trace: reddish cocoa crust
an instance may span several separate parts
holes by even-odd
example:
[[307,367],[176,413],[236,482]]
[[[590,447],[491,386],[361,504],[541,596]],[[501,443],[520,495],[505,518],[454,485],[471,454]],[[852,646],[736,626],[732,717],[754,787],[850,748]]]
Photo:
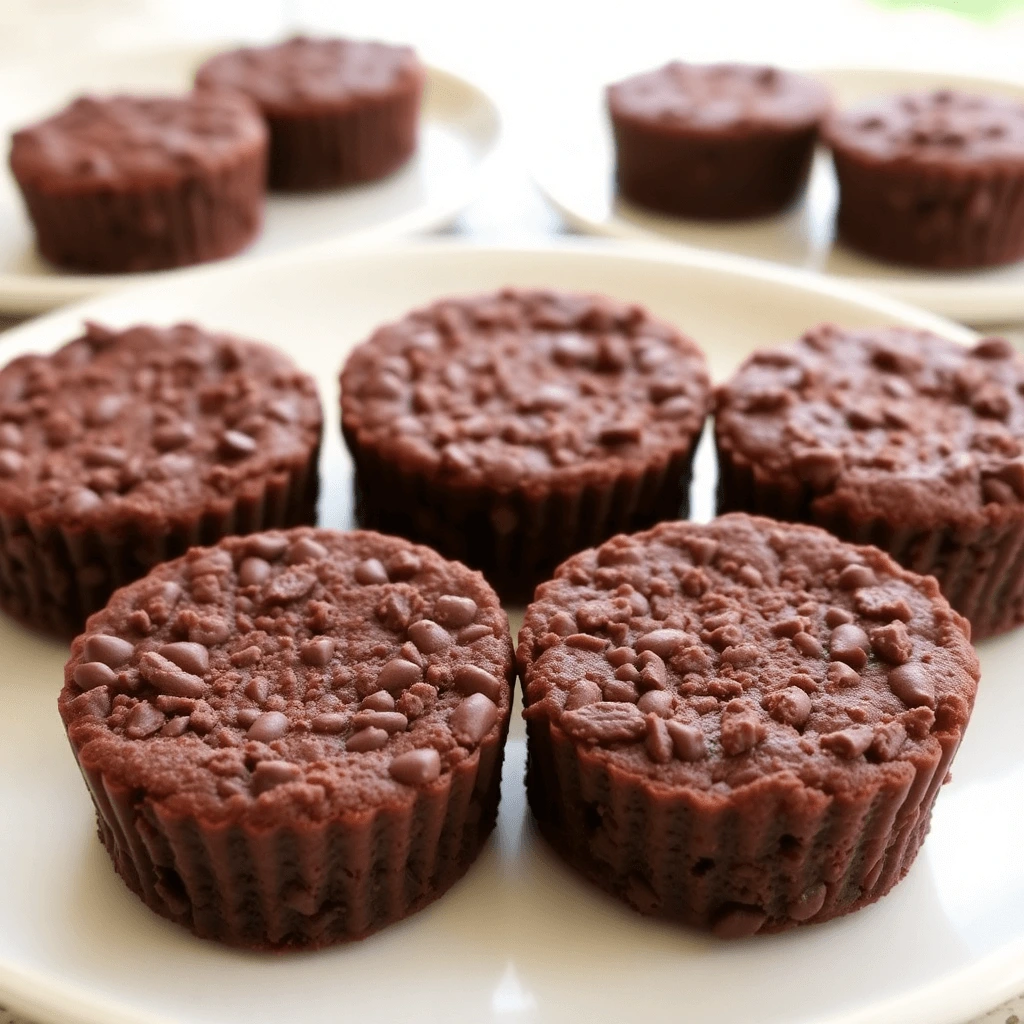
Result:
[[629,78],[607,88],[607,101],[616,147],[616,181],[621,196],[651,209],[677,215],[715,219],[746,218],[772,214],[790,205],[806,183],[820,123],[829,106],[826,90],[813,79],[768,67],[723,64],[703,66],[673,62],[659,69]]
[[317,463],[322,417],[315,383],[283,354],[267,346],[181,324],[172,328],[136,327],[118,332],[90,323],[83,335],[49,356],[23,355],[0,372],[0,608],[31,625],[69,637],[81,629],[87,616],[103,606],[115,588],[144,575],[154,564],[221,536],[314,521],[318,486]]
[[332,188],[382,178],[399,168],[411,157],[416,147],[420,104],[426,74],[411,48],[372,42],[297,37],[274,46],[233,50],[213,57],[196,72],[197,87],[241,91],[258,104],[268,124],[270,135],[269,185],[275,190],[303,190]]
[[105,99],[82,97],[51,118],[13,134],[9,161],[33,223],[40,252],[52,263],[78,271],[105,273],[166,269],[220,258],[237,252],[255,237],[261,226],[265,188],[267,133],[255,107],[240,96],[190,94],[184,97],[152,98],[117,96]]
[[481,569],[504,596],[528,596],[567,554],[619,532],[686,514],[692,453],[708,407],[710,385],[704,358],[693,342],[640,308],[599,296],[510,289],[472,298],[443,300],[380,329],[351,355],[342,374],[342,428],[357,469],[358,511],[362,524],[406,535]]
[[853,247],[883,260],[917,266],[953,269],[1003,264],[1024,258],[1024,105],[1006,100],[947,91],[889,97],[835,115],[824,125],[824,137],[831,147],[840,186],[839,236]]
[[719,468],[719,511],[742,510],[821,525],[847,541],[876,544],[914,572],[935,575],[952,606],[971,620],[975,640],[1011,628],[1024,620],[1024,362],[1003,339],[986,339],[971,349],[927,333],[895,328],[856,332],[822,325],[790,348],[755,353],[717,393],[715,423]]
[[640,910],[733,937],[827,920],[879,899],[906,873],[928,829],[933,801],[949,769],[973,705],[980,670],[965,621],[949,607],[933,579],[915,576],[875,548],[851,546],[816,528],[733,514],[707,524],[663,523],[646,533],[617,537],[564,563],[527,610],[517,652],[528,731],[527,795],[542,832],[561,855],[595,882]]
[[197,548],[117,593],[73,644],[58,705],[74,752],[95,802],[101,837],[123,879],[152,909],[205,937],[252,948],[308,948],[359,938],[407,915],[441,894],[468,869],[495,822],[515,668],[506,614],[483,577],[426,549],[378,533],[298,529],[225,539],[213,548]]

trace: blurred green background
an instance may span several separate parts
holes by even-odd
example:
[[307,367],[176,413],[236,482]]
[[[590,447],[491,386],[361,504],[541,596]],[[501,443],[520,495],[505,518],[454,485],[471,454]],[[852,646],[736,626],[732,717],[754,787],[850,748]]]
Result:
[[1024,9],[1024,0],[871,0],[879,6],[897,8],[927,7],[944,9],[967,17],[983,20],[991,19],[1015,9]]

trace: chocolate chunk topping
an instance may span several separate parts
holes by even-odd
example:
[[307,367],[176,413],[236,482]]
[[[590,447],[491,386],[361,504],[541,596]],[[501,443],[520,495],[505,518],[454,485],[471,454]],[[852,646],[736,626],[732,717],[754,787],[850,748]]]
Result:
[[[529,722],[543,716],[574,740],[610,759],[617,769],[699,789],[740,786],[775,772],[801,778],[806,785],[829,792],[842,789],[849,761],[872,764],[914,756],[920,744],[933,743],[932,729],[941,727],[939,706],[951,708],[944,728],[962,729],[977,685],[978,665],[963,621],[940,595],[934,579],[914,576],[877,549],[851,546],[820,529],[733,513],[705,525],[671,521],[629,539],[633,558],[609,557],[619,540],[572,557],[539,590],[525,617],[518,650]],[[708,586],[692,593],[684,583],[698,567]],[[578,643],[578,636],[591,636],[595,644]]]

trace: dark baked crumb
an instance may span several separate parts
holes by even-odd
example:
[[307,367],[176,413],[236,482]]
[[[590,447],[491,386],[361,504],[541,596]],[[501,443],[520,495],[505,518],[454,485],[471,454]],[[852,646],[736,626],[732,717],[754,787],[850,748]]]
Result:
[[[915,571],[936,574],[953,604],[972,620],[980,636],[1012,624],[1023,614],[1014,590],[1000,591],[1002,576],[1014,567],[989,557],[1002,541],[1002,533],[1024,528],[1024,362],[1002,339],[986,339],[970,349],[926,332],[897,329],[850,331],[824,325],[808,333],[793,347],[756,353],[717,394],[716,435],[722,467],[719,506],[724,510],[742,508],[816,522],[849,539],[877,542]],[[978,582],[993,569],[1000,575],[988,584]],[[752,491],[743,481],[753,472],[758,482]],[[760,501],[769,502],[783,492],[774,509]]]
[[[345,436],[356,461],[364,520],[423,540],[484,569],[498,583],[517,574],[530,585],[582,543],[652,519],[676,515],[686,500],[684,476],[708,406],[709,380],[703,357],[692,341],[638,307],[597,296],[511,289],[474,298],[443,300],[380,329],[349,358],[342,375],[342,419]],[[548,498],[587,503],[587,488],[599,489],[594,507],[567,509],[547,532],[539,522]],[[395,500],[395,477],[419,487],[417,503]],[[623,495],[611,502],[607,493],[618,486]]]
[[[965,622],[943,599],[934,580],[909,574],[876,548],[848,546],[820,529],[731,514],[706,525],[667,522],[642,535],[617,537],[566,562],[528,608],[517,649],[531,746],[527,780],[531,804],[548,839],[595,880],[644,909],[733,935],[782,928],[807,919],[823,920],[876,899],[902,876],[917,846],[882,866],[881,850],[864,851],[878,836],[861,831],[860,807],[923,825],[970,714],[980,671]],[[848,804],[850,819],[839,828],[829,809],[834,799]],[[781,863],[774,845],[786,833],[796,837]],[[647,903],[635,895],[635,875],[647,888]],[[626,807],[637,808],[637,819],[620,820]],[[747,908],[742,920],[731,913],[733,903]],[[694,890],[691,871],[706,880]]]

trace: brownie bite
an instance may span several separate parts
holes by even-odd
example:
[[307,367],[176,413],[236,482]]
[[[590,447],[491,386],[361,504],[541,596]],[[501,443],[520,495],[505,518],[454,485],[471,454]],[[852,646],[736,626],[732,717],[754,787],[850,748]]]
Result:
[[222,536],[315,521],[322,414],[314,381],[275,348],[182,324],[168,328],[137,326],[119,332],[89,323],[83,335],[50,355],[23,355],[0,370],[0,608],[32,626],[71,637],[80,630],[89,614],[103,607],[113,590],[193,545],[214,542]]
[[885,97],[834,115],[825,125],[823,136],[832,150],[840,191],[838,234],[843,241],[866,254],[895,263],[942,269],[970,268],[1009,263],[1024,258],[1024,103],[945,90],[928,93]]
[[615,146],[617,191],[625,199],[658,212],[697,218],[730,219],[761,217],[789,207],[806,184],[820,124],[829,107],[827,90],[815,79],[770,67],[730,64],[696,65],[676,61],[609,86],[606,95]]
[[53,117],[13,134],[9,162],[31,219],[41,255],[58,266],[76,271],[106,273],[159,270],[221,258],[238,252],[253,240],[262,226],[268,133],[254,105],[238,95],[191,94],[179,97],[81,97]]
[[975,640],[1009,629],[1024,620],[1024,360],[1004,339],[988,338],[969,348],[926,332],[897,328],[851,331],[825,325],[810,331],[792,347],[756,352],[717,393],[715,427],[719,466],[718,511],[742,510],[821,525],[845,540],[878,545],[910,570],[935,576],[953,607],[971,621]]
[[225,539],[157,567],[146,578],[118,591],[72,646],[58,707],[96,808],[100,837],[123,880],[151,909],[203,937],[250,948],[309,948],[359,938],[411,913],[441,894],[470,867],[494,824],[515,669],[507,618],[482,576],[425,548],[374,532],[298,529]]
[[426,72],[410,47],[344,39],[296,37],[278,44],[259,48],[248,47],[219,54],[202,65],[195,76],[198,88],[237,91],[254,100],[264,115],[270,132],[269,184],[272,189],[291,190],[327,189],[379,179],[392,173],[409,160],[417,145],[419,112]]
[[564,563],[528,608],[517,647],[528,732],[527,786],[530,805],[544,837],[573,867],[635,908],[731,938],[829,920],[880,899],[906,874],[929,828],[931,812],[972,710],[980,670],[965,621],[948,606],[934,579],[913,575],[876,548],[852,546],[817,528],[734,514],[704,525],[664,522],[647,533],[617,537]]
[[599,296],[548,291],[507,289],[496,293],[439,301],[379,330],[350,356],[342,374],[342,428],[356,465],[357,514],[364,525],[413,538],[482,570],[504,596],[524,597],[569,554],[617,533],[687,514],[691,459],[709,404],[709,379],[703,355],[692,341],[639,307]]

